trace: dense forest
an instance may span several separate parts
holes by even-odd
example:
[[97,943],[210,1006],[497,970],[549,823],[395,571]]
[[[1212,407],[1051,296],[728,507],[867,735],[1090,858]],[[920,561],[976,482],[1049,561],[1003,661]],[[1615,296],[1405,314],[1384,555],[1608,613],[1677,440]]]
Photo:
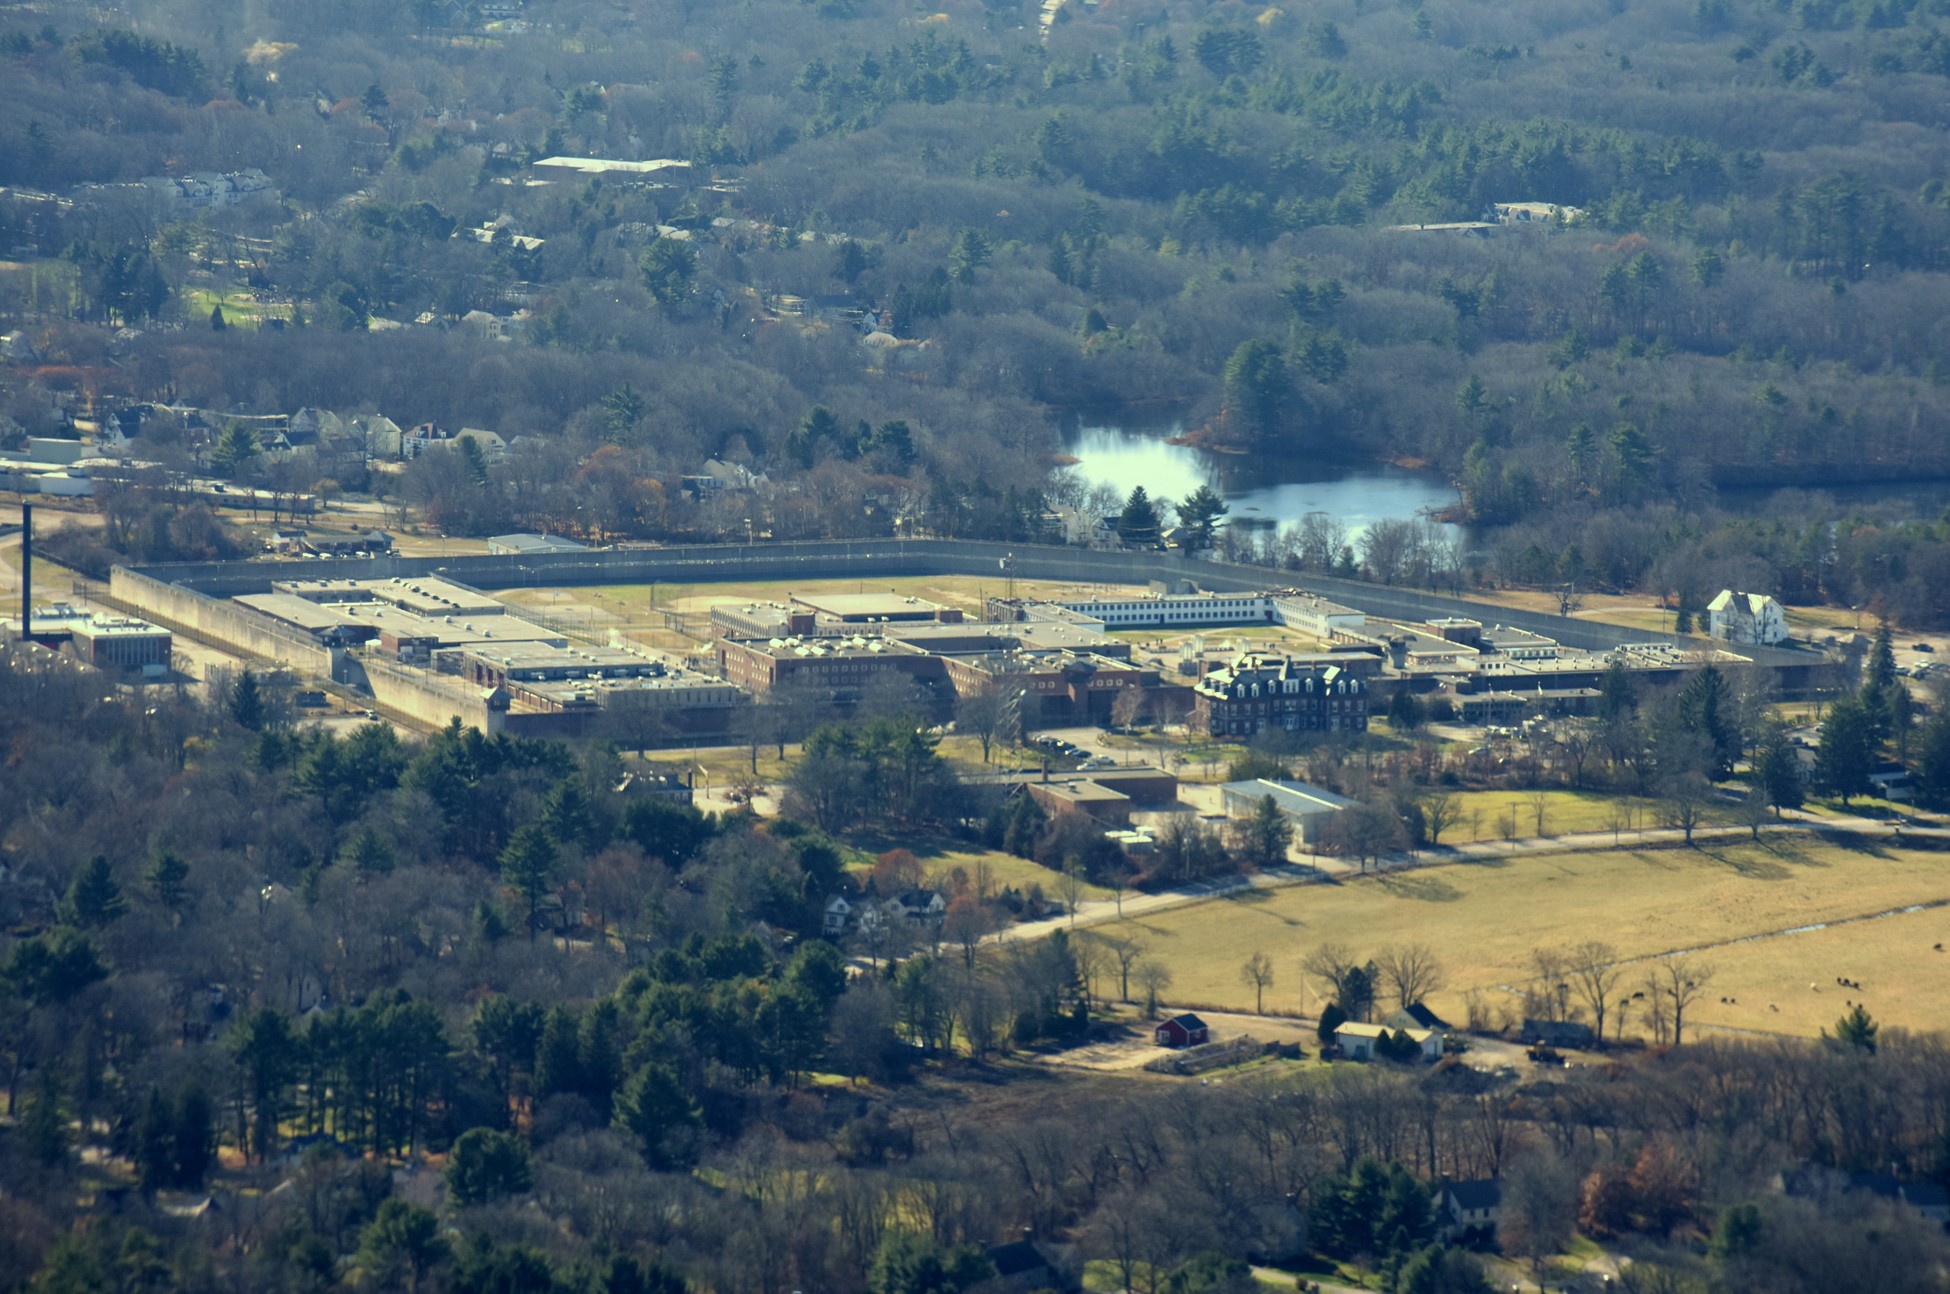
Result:
[[[739,532],[750,517],[689,507],[674,484],[710,456],[749,463],[795,486],[756,520],[773,533],[876,533],[899,519],[949,533],[1030,533],[1046,500],[1088,501],[1058,464],[1056,426],[1081,410],[1181,419],[1210,441],[1266,455],[1429,461],[1453,476],[1484,539],[1468,562],[1476,577],[1678,592],[1672,569],[1852,605],[1877,596],[1911,623],[1943,619],[1944,540],[1935,519],[1799,496],[1763,518],[1717,511],[1720,489],[1939,478],[1947,474],[1942,314],[1950,213],[1940,129],[1950,30],[1940,4],[1885,0],[1633,5],[1333,4],[1311,10],[1114,3],[957,6],[935,13],[870,3],[591,6],[536,2],[493,22],[459,5],[266,7],[235,15],[189,4],[142,5],[135,32],[13,24],[0,181],[40,191],[98,184],[71,207],[15,195],[0,204],[8,244],[68,268],[8,278],[13,304],[67,294],[81,319],[188,318],[189,330],[135,337],[91,383],[243,412],[365,408],[523,437],[520,462],[475,475],[429,464],[407,486],[453,528],[578,519],[567,497],[603,492],[622,532]],[[261,166],[278,195],[195,215],[112,185],[149,175]],[[690,183],[528,182],[527,162],[556,152],[691,160]],[[9,389],[14,422],[35,422],[33,380],[74,382],[109,359],[97,335],[47,323],[42,373]],[[298,330],[217,329],[187,303],[192,282],[289,302]],[[430,326],[369,335],[368,322],[506,311],[512,284],[531,313],[517,344]],[[1499,201],[1556,204],[1572,214],[1489,232],[1428,231],[1425,224],[1477,220]],[[786,298],[841,302],[886,326],[882,348],[842,321],[779,311]],[[529,242],[464,236],[491,222]]]
[[[134,31],[7,19],[0,183],[76,199],[0,198],[0,234],[24,265],[0,279],[8,307],[35,319],[41,366],[8,383],[8,426],[45,424],[49,384],[261,413],[313,406],[491,428],[520,444],[492,471],[426,463],[403,486],[450,528],[591,523],[570,501],[600,494],[615,533],[883,533],[897,520],[947,533],[1031,534],[1047,501],[1091,501],[1059,461],[1058,428],[1082,410],[1129,421],[1177,418],[1207,441],[1270,456],[1427,461],[1456,479],[1479,537],[1466,562],[1473,577],[1674,593],[1727,581],[1850,606],[1878,598],[1908,623],[1942,622],[1950,559],[1935,515],[1801,494],[1755,513],[1748,491],[1950,476],[1943,311],[1950,197],[1941,140],[1950,19],[1936,0],[1703,0],[1635,5],[1334,2],[1307,10],[1149,3],[957,4],[939,12],[866,0],[724,5],[531,3],[483,15],[461,4],[217,7],[157,0],[131,10]],[[531,184],[533,159],[557,153],[692,161],[693,177],[656,187],[594,179]],[[262,167],[274,192],[202,212],[159,204],[139,177]],[[783,499],[695,507],[676,483],[710,456],[747,464],[788,485]],[[304,327],[213,327],[211,293],[249,287]],[[1498,201],[1554,204],[1570,214],[1474,233],[1422,227],[1481,218]],[[514,343],[442,326],[477,308],[505,317],[519,300],[530,313]],[[175,318],[188,326],[115,340],[59,316],[116,324]]]
[[[0,659],[0,903],[10,932],[0,970],[7,1117],[0,1128],[0,1290],[77,1291],[378,1288],[435,1291],[959,1291],[992,1279],[1003,1241],[1034,1236],[1056,1282],[1083,1272],[1144,1292],[1253,1290],[1249,1263],[1363,1262],[1393,1291],[1487,1291],[1476,1257],[1438,1244],[1435,1184],[1497,1175],[1505,1182],[1504,1254],[1541,1260],[1583,1233],[1632,1258],[1627,1287],[1652,1292],[1943,1288],[1943,1235],[1907,1210],[1841,1186],[1853,1172],[1939,1180],[1950,1168],[1950,1057],[1941,1038],[1880,1029],[1859,1011],[1827,1043],[1699,1041],[1542,1077],[1502,1078],[1460,1065],[1299,1067],[1207,1084],[1064,1075],[1024,1060],[1075,1040],[1129,974],[1086,937],[984,942],[991,923],[964,921],[852,971],[819,929],[827,894],[914,884],[912,856],[849,869],[844,845],[791,820],[712,819],[632,790],[609,754],[451,730],[412,744],[373,724],[344,739],[289,729],[279,687],[242,673],[213,702],[103,697],[97,680],[54,657],[14,649]],[[926,809],[888,795],[862,821],[880,834]],[[836,728],[825,744],[866,759],[873,737]],[[1336,965],[1343,1000],[1374,971]],[[1325,944],[1284,953],[1307,964],[1333,958]]]

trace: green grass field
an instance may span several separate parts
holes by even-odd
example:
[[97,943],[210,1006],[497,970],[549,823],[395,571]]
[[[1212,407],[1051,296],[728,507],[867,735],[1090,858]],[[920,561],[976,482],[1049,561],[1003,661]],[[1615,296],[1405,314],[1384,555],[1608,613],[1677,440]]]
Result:
[[[1716,974],[1692,1015],[1700,1026],[1811,1036],[1843,1014],[1845,999],[1863,1000],[1878,1021],[1912,1029],[1950,1028],[1950,955],[1934,949],[1950,937],[1950,905],[1950,879],[1950,856],[1868,846],[1860,850],[1783,836],[1764,845],[1714,845],[1703,849],[1619,850],[1437,866],[1332,885],[1264,891],[1168,911],[1126,923],[1174,973],[1174,999],[1250,1011],[1253,993],[1239,981],[1239,967],[1254,950],[1271,955],[1278,974],[1267,1004],[1313,1014],[1321,1004],[1314,991],[1302,992],[1301,961],[1311,949],[1331,939],[1370,955],[1391,944],[1424,943],[1434,950],[1446,970],[1446,985],[1429,999],[1437,1011],[1460,1024],[1465,1018],[1465,995],[1475,989],[1494,1005],[1517,1006],[1510,987],[1526,979],[1531,951],[1595,939],[1610,943],[1625,960],[1689,949]],[[1625,993],[1637,989],[1642,969],[1628,966],[1620,984]],[[1835,985],[1837,975],[1862,983],[1859,993]]]
[[222,294],[207,288],[189,288],[184,295],[184,307],[191,325],[202,324],[207,327],[211,310],[220,304],[226,324],[233,327],[259,328],[266,319],[291,319],[292,307],[287,304],[273,304],[258,301],[253,293],[243,290],[235,290]]
[[[1621,825],[1627,834],[1636,827],[1652,828],[1662,825],[1659,802],[1649,799],[1565,790],[1541,792],[1544,808],[1543,831],[1537,830],[1536,803],[1539,793],[1514,791],[1458,792],[1454,797],[1460,813],[1460,821],[1443,835],[1443,844],[1503,840],[1514,809],[1514,838],[1521,839],[1613,830],[1614,811],[1622,807],[1631,817]],[[1706,822],[1717,823],[1731,820],[1728,810],[1716,805],[1708,808]]]

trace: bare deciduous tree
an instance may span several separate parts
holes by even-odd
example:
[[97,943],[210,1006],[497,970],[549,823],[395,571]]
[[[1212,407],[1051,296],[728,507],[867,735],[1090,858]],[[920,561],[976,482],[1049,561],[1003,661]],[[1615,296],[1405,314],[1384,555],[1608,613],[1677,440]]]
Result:
[[1460,823],[1463,816],[1463,808],[1456,796],[1445,791],[1437,791],[1426,795],[1421,802],[1427,841],[1432,846],[1438,845],[1443,834]]
[[1545,1018],[1554,1021],[1563,1020],[1568,1002],[1569,990],[1566,956],[1557,949],[1540,948],[1533,950],[1532,961],[1535,977],[1534,986],[1527,996],[1526,1006],[1541,1011]]
[[1594,1029],[1600,1044],[1604,1040],[1607,1010],[1614,991],[1623,972],[1618,963],[1616,950],[1606,942],[1593,940],[1579,943],[1566,951],[1566,969],[1576,997],[1592,1016]]
[[1081,867],[1073,864],[1064,868],[1058,875],[1056,882],[1057,891],[1064,903],[1069,925],[1074,929],[1078,906],[1086,890],[1087,882]]
[[1263,993],[1274,983],[1274,969],[1272,959],[1262,951],[1254,950],[1239,971],[1241,982],[1255,990],[1255,1014],[1263,1014]]
[[1100,942],[1117,964],[1120,983],[1120,1001],[1130,1002],[1129,983],[1133,968],[1147,951],[1144,944],[1130,936],[1098,933],[1089,936]]
[[1360,965],[1351,949],[1337,941],[1326,941],[1315,947],[1302,961],[1302,970],[1322,983],[1322,996],[1329,1001],[1336,1001],[1348,971]]
[[1400,1007],[1407,1008],[1442,987],[1444,975],[1440,962],[1428,945],[1418,944],[1392,945],[1383,949],[1375,961]]
[[1153,961],[1144,963],[1137,968],[1136,976],[1144,993],[1144,1005],[1147,1018],[1157,1018],[1160,997],[1171,987],[1173,976],[1169,968],[1158,962]]
[[1656,962],[1648,977],[1651,991],[1660,996],[1670,1020],[1672,1042],[1675,1047],[1682,1044],[1686,1013],[1714,977],[1717,968],[1685,954],[1676,954]]

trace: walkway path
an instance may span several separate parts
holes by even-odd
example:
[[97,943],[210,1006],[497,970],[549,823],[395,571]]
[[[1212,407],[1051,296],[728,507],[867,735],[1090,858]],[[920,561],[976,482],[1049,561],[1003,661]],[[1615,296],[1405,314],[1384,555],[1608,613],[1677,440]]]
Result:
[[[1018,924],[989,937],[996,940],[1040,938],[1059,929],[1090,927],[1243,893],[1396,872],[1421,867],[1528,856],[1605,851],[1628,848],[1685,846],[1686,833],[1677,827],[1621,832],[1601,831],[1503,841],[1482,841],[1385,856],[1363,871],[1342,859],[1318,858],[1249,875],[1225,876],[1153,893],[1126,892],[1121,898],[1080,901],[1073,919],[1067,915]],[[1869,818],[1824,818],[1794,810],[1782,822],[1762,828],[1762,835],[1836,833],[1885,838],[1896,844],[1908,839],[1950,840],[1950,828],[1891,823]],[[1746,826],[1695,827],[1693,843],[1736,842],[1751,837]]]

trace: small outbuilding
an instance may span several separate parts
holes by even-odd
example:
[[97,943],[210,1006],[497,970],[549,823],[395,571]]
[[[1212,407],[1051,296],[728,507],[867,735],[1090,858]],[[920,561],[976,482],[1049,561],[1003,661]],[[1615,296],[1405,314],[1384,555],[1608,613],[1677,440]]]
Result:
[[1184,1013],[1160,1022],[1153,1031],[1157,1045],[1175,1049],[1206,1044],[1209,1040],[1209,1028],[1196,1014]]

